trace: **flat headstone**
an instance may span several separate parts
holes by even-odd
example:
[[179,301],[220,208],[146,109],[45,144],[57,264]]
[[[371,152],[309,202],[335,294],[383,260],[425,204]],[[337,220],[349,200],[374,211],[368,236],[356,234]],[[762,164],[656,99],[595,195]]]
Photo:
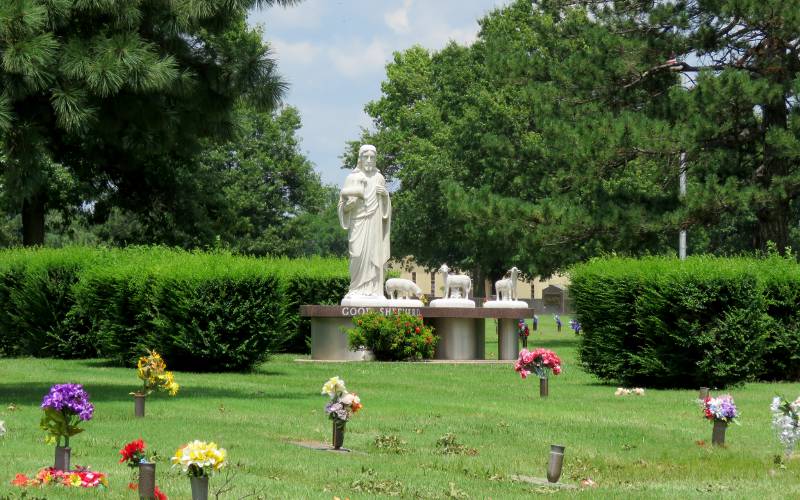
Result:
[[556,483],[549,482],[546,478],[541,478],[522,475],[511,475],[510,479],[531,484],[538,486],[545,487],[549,487],[563,489],[574,489],[577,487],[571,484],[558,482]]
[[[301,447],[318,451],[324,451],[336,453],[349,453],[353,451],[353,450],[343,447],[338,450],[334,448],[329,443],[325,443],[316,441],[288,441],[292,444]],[[364,453],[362,452],[355,452],[358,453]]]

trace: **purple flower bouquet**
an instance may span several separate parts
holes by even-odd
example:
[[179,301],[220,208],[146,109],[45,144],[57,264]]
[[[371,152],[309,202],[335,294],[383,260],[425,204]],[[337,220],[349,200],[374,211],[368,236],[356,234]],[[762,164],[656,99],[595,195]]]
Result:
[[69,447],[69,438],[83,431],[77,424],[81,421],[87,421],[91,419],[95,408],[89,401],[89,395],[80,384],[56,384],[51,387],[49,393],[43,397],[41,407],[44,411],[44,415],[41,420],[40,427],[48,433],[47,441],[55,444],[60,448],[63,437],[63,447]]

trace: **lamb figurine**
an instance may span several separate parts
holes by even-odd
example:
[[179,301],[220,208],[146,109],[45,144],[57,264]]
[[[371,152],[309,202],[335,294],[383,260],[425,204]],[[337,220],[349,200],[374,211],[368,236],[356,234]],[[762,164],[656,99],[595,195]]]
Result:
[[422,293],[421,289],[412,281],[410,280],[398,278],[389,278],[385,284],[385,290],[390,299],[396,299],[400,298],[405,299],[409,299],[412,297],[419,297]]
[[495,284],[495,288],[498,301],[509,300],[517,300],[517,279],[520,271],[515,267],[512,267],[507,274],[511,277],[499,280]]
[[[444,298],[468,298],[471,291],[472,282],[470,277],[466,275],[449,275],[450,268],[444,263],[439,270],[443,274],[444,288]],[[454,296],[453,291],[456,291]]]

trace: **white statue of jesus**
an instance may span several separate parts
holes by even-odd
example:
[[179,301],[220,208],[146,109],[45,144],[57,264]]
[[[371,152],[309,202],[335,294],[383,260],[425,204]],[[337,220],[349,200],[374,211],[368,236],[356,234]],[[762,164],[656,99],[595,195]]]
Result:
[[359,159],[356,167],[347,177],[341,192],[338,207],[338,214],[341,226],[348,231],[350,287],[342,305],[376,305],[386,302],[383,292],[384,268],[390,255],[391,204],[384,177],[376,168],[376,148],[371,145],[362,145],[359,150]]

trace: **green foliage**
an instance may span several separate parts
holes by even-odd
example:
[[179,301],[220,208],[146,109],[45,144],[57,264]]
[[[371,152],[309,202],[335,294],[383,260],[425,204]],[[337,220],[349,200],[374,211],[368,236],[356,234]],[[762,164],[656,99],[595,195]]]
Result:
[[346,263],[339,259],[264,259],[234,256],[228,253],[192,253],[160,247],[134,247],[124,250],[110,250],[69,247],[64,249],[12,250],[0,251],[0,297],[7,305],[0,317],[0,348],[5,355],[32,355],[65,358],[102,356],[114,359],[117,363],[132,366],[146,348],[155,349],[167,359],[171,368],[198,371],[248,370],[272,353],[287,349],[304,350],[308,326],[299,321],[299,305],[305,303],[331,303],[341,297],[347,286]]
[[44,414],[41,419],[39,427],[47,433],[46,441],[56,444],[60,444],[61,438],[65,438],[65,442],[64,446],[69,446],[69,438],[84,431],[85,430],[77,426],[79,419],[77,415],[66,416],[64,412],[50,408],[43,408]]
[[23,242],[42,244],[45,208],[62,208],[58,200],[48,196],[47,187],[51,180],[50,164],[62,165],[86,184],[85,200],[116,206],[142,214],[157,214],[174,194],[175,184],[190,175],[174,165],[190,165],[204,138],[230,138],[234,123],[231,112],[240,101],[264,111],[276,108],[286,85],[279,77],[260,30],[247,28],[247,10],[256,6],[291,5],[295,0],[250,0],[231,2],[192,0],[177,2],[76,2],[41,0],[21,0],[0,3],[0,163],[17,211],[23,211]]
[[0,260],[0,300],[3,306],[0,316],[0,353],[7,355],[24,355],[65,358],[84,358],[97,356],[96,339],[81,310],[76,305],[74,286],[78,281],[81,270],[93,264],[99,264],[102,256],[95,251],[83,248],[71,248],[62,250],[43,249],[35,251],[20,250],[4,251]]
[[[790,2],[717,1],[647,2],[601,2],[593,0],[517,0],[484,16],[476,42],[468,47],[452,44],[435,53],[417,46],[395,54],[387,68],[380,98],[365,105],[375,128],[362,134],[361,141],[376,144],[383,173],[402,181],[394,199],[393,248],[397,256],[414,255],[417,261],[432,268],[444,261],[457,268],[471,271],[479,287],[484,276],[496,278],[514,264],[529,275],[545,275],[605,252],[636,255],[672,252],[679,229],[688,229],[691,251],[729,254],[764,248],[771,239],[783,250],[800,236],[796,221],[800,215],[800,134],[797,50],[800,28],[796,6]],[[678,191],[681,152],[687,153],[688,195],[680,201]],[[352,163],[356,144],[350,144],[344,157]]]
[[373,352],[377,360],[392,361],[420,360],[433,358],[438,338],[433,335],[433,328],[424,324],[421,317],[411,315],[407,313],[393,313],[389,315],[384,315],[378,312],[370,312],[353,317],[354,328],[347,331],[350,341],[350,346],[355,349],[365,347]]
[[682,261],[666,258],[624,259],[620,258],[598,259],[575,267],[570,271],[571,279],[570,293],[583,334],[579,352],[581,362],[587,370],[603,379],[617,381],[623,384],[656,387],[722,387],[760,379],[798,380],[797,347],[800,342],[797,314],[800,267],[791,259],[773,256],[763,259],[695,257]]

